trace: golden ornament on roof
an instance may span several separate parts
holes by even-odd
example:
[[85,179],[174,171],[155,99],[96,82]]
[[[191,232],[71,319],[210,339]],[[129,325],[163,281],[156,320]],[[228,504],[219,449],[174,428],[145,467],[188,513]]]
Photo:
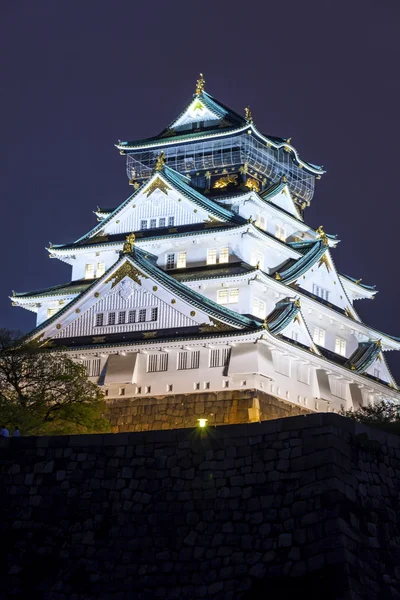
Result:
[[196,83],[196,88],[195,95],[199,97],[204,90],[205,84],[205,80],[202,73],[200,73],[200,76]]
[[166,162],[165,155],[163,151],[161,151],[157,158],[155,166],[155,170],[158,171],[162,170],[162,169]]
[[245,107],[245,118],[248,124],[253,122],[253,119],[251,111],[249,106],[247,107]]
[[256,180],[252,178],[248,178],[245,184],[246,187],[253,191],[258,192],[259,192],[260,188],[259,184]]
[[231,184],[237,185],[237,180],[238,176],[236,175],[227,175],[225,176],[220,178],[214,183],[213,188],[224,188]]
[[327,236],[323,229],[323,225],[319,226],[315,233],[317,233],[319,238],[322,240],[323,244],[327,246],[329,245]]
[[133,250],[134,245],[135,241],[135,235],[133,232],[126,236],[126,242],[124,243],[123,250],[124,253],[131,253]]

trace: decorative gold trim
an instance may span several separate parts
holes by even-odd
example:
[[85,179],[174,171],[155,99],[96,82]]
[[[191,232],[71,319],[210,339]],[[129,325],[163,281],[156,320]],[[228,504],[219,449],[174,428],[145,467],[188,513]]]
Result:
[[148,332],[144,332],[143,335],[144,338],[152,338],[157,337],[158,331],[150,331]]
[[209,323],[204,323],[200,325],[199,326],[199,331],[203,333],[208,332],[224,331],[228,331],[232,329],[230,326],[215,319],[211,317],[209,317]]
[[203,92],[205,87],[205,83],[206,83],[202,73],[200,73],[200,76],[196,83],[195,95],[198,97]]
[[227,175],[219,179],[214,183],[213,188],[224,188],[231,184],[235,185],[239,184],[237,183],[238,175],[230,174],[232,175]]
[[111,288],[113,288],[125,277],[129,277],[138,284],[141,285],[140,277],[148,279],[149,278],[136,268],[129,262],[125,262],[110,278],[105,281],[105,283],[113,282]]
[[164,181],[162,181],[160,177],[156,177],[156,178],[143,192],[143,193],[147,193],[147,199],[155,190],[159,189],[162,193],[168,195],[168,191],[171,190],[171,187],[167,185]]
[[124,244],[123,249],[123,253],[131,253],[133,250],[135,242],[135,234],[132,232],[126,236],[126,241]]
[[104,343],[105,341],[105,336],[99,336],[95,337],[92,337],[92,343]]
[[252,178],[248,178],[245,184],[246,187],[253,191],[258,192],[260,191],[260,187],[259,182]]
[[161,151],[156,160],[155,169],[157,171],[161,171],[166,162],[165,155],[163,151]]
[[[326,268],[329,273],[331,271],[331,267],[329,263],[328,257],[327,256],[325,252],[322,257],[320,259],[318,264],[318,268],[319,268],[323,265],[325,265]],[[336,283],[335,281],[334,283]]]

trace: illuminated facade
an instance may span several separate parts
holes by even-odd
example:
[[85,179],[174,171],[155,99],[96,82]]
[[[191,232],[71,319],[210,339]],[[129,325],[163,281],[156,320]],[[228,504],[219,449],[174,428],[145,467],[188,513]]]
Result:
[[400,341],[363,324],[354,307],[355,300],[374,298],[375,289],[338,272],[332,257],[339,240],[321,228],[314,230],[304,222],[304,211],[313,197],[315,180],[323,176],[323,168],[303,161],[289,140],[260,134],[248,108],[243,118],[206,93],[201,76],[191,103],[159,136],[136,142],[118,142],[117,147],[126,158],[127,172],[133,193],[117,207],[97,209],[98,224],[74,243],[50,246],[48,253],[72,266],[71,282],[36,292],[14,294],[13,303],[37,313],[37,326],[31,337],[39,336],[50,345],[64,345],[76,360],[84,361],[90,377],[105,389],[109,400],[123,396],[136,400],[146,395],[155,398],[178,394],[190,395],[211,392],[254,389],[311,411],[339,410],[342,405],[349,408],[383,399],[399,399],[397,388],[383,353],[400,348]]

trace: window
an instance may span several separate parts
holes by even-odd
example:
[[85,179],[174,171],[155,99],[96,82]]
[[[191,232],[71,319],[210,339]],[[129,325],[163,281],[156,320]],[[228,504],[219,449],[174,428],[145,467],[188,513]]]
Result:
[[98,313],[96,316],[96,326],[98,327],[103,325],[103,319],[104,321],[103,314],[104,313]]
[[101,277],[105,272],[106,268],[105,263],[97,263],[96,278]]
[[236,303],[238,302],[239,290],[237,289],[230,289],[229,292],[228,302],[231,304]]
[[321,346],[325,346],[325,330],[322,329],[318,327],[314,327],[313,341],[317,344]]
[[173,390],[173,384],[167,384],[166,389],[167,392],[172,392]]
[[119,396],[124,396],[125,394],[125,389],[124,387],[120,387],[119,390]]
[[210,389],[210,382],[204,382],[203,387],[205,389]]
[[150,229],[153,229],[157,227],[157,220],[155,219],[150,219]]
[[281,240],[281,241],[285,241],[286,240],[286,236],[285,229],[282,225],[276,225],[275,232],[275,237]]
[[335,353],[345,356],[346,354],[346,340],[343,339],[339,337],[336,337],[335,344]]
[[216,264],[217,260],[217,250],[214,248],[210,248],[208,249],[207,250],[207,265]]
[[179,252],[177,256],[177,268],[185,268],[186,266],[186,251],[182,251],[184,252]]
[[119,312],[118,317],[118,324],[123,324],[125,323],[125,319],[126,315],[125,311],[121,312]]
[[219,263],[228,263],[229,261],[229,247],[224,247],[220,249],[219,256]]
[[210,367],[219,367],[226,366],[228,363],[230,355],[230,348],[225,348],[221,349],[210,349]]
[[49,318],[53,316],[58,312],[58,308],[48,308],[47,311],[47,318]]
[[264,267],[264,259],[263,254],[260,253],[252,250],[251,255],[250,264],[253,266],[258,266],[262,271]]
[[180,370],[191,369],[195,369],[199,368],[200,356],[200,350],[194,351],[183,351],[178,353],[178,364],[177,369]]
[[159,219],[159,227],[161,228],[166,226],[166,219],[164,217]]
[[302,364],[300,362],[297,366],[297,379],[298,381],[306,384],[309,385],[310,381],[310,370],[308,365]]
[[156,307],[151,309],[151,316],[150,320],[153,321],[157,321],[158,315],[158,308]]
[[200,384],[199,382],[195,382],[193,385],[194,390],[199,390],[200,388]]
[[291,373],[291,367],[290,358],[286,356],[278,355],[276,358],[276,371],[288,377],[290,377]]
[[115,323],[115,312],[112,312],[108,314],[108,325],[114,325]]
[[136,311],[134,310],[130,310],[128,314],[128,323],[135,323],[136,319]]
[[169,218],[168,216],[168,225],[169,227],[173,227],[174,225],[174,216],[170,216]]
[[162,354],[153,354],[148,356],[147,372],[153,372],[168,371],[168,353]]
[[257,298],[253,298],[253,314],[258,317],[264,319],[266,315],[266,306],[265,302]]
[[151,393],[151,386],[145,386],[145,393]]
[[140,229],[142,230],[146,230],[147,228],[147,220],[145,219],[146,220],[141,220],[140,223]]
[[346,382],[340,379],[330,378],[330,386],[332,395],[336,396],[343,399],[346,399],[347,386]]
[[94,265],[92,264],[86,264],[85,271],[85,279],[90,279],[94,278]]
[[217,291],[217,302],[220,304],[229,304],[238,303],[239,291],[236,287],[235,289],[222,289]]
[[166,257],[166,269],[174,269],[175,267],[175,254],[167,254]]
[[229,388],[229,382],[230,381],[226,380],[224,381],[223,382],[223,387],[225,388]]
[[87,375],[88,377],[92,377],[99,376],[100,372],[100,367],[101,359],[96,359],[92,360],[88,359],[90,360],[83,360],[82,363],[86,370]]
[[145,322],[146,320],[146,309],[140,309],[139,312],[139,322]]
[[329,291],[315,284],[313,284],[313,294],[327,301],[329,300]]

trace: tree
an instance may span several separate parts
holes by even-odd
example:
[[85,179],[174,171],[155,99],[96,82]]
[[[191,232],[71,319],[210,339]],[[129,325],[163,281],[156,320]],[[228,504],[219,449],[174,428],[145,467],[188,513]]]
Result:
[[106,409],[103,393],[97,385],[88,380],[85,367],[71,360],[62,348],[48,348],[38,340],[24,341],[18,333],[0,328],[0,422],[12,427],[17,424],[24,435],[41,435],[64,434],[110,431],[110,425],[105,417]]
[[400,436],[400,405],[394,402],[384,400],[378,403],[360,407],[356,410],[345,411],[342,407],[341,414],[346,417],[354,419],[360,422],[386,431]]

